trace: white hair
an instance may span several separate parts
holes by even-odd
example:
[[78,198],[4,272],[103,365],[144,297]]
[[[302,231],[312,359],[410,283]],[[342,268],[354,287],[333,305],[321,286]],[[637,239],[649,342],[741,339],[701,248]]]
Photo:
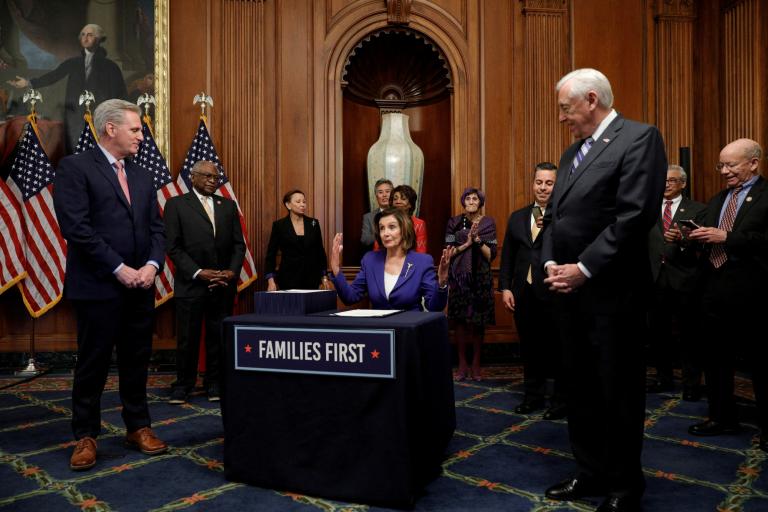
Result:
[[120,99],[109,99],[98,105],[94,112],[94,126],[99,136],[106,134],[106,124],[111,123],[119,125],[123,123],[125,118],[125,111],[132,111],[141,117],[141,110],[136,104]]
[[565,84],[570,82],[569,98],[573,98],[578,96],[585,97],[589,91],[596,91],[599,104],[608,109],[612,108],[613,102],[613,95],[610,83],[605,75],[596,69],[588,68],[581,68],[570,72],[560,79],[555,87],[558,93]]
[[93,30],[100,43],[106,39],[106,35],[103,29],[100,25],[91,23],[86,25],[81,29],[81,33],[90,28]]
[[669,164],[668,167],[668,171],[676,171],[680,173],[681,177],[684,182],[687,182],[687,174],[684,169],[684,168],[678,165],[674,164]]

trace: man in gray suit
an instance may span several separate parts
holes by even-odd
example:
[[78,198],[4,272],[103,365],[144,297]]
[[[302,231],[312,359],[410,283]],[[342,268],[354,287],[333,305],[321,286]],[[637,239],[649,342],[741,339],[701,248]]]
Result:
[[389,201],[390,195],[393,189],[393,183],[388,179],[382,178],[376,181],[374,189],[378,206],[371,211],[366,213],[363,218],[361,237],[360,241],[362,246],[363,252],[367,252],[373,248],[375,240],[375,232],[377,229],[374,225],[374,218],[376,214],[389,206]]
[[695,401],[699,399],[702,372],[698,357],[699,349],[692,329],[694,325],[693,290],[696,284],[698,264],[697,251],[687,238],[683,238],[677,222],[683,220],[694,220],[706,206],[683,196],[687,181],[687,175],[681,166],[669,165],[663,203],[656,225],[649,232],[649,254],[655,288],[655,300],[651,302],[649,317],[649,345],[651,357],[656,367],[656,378],[648,381],[647,392],[673,391],[673,366],[678,354],[681,362],[684,400]]
[[648,258],[648,233],[659,215],[667,166],[662,138],[657,128],[623,118],[612,107],[613,97],[610,83],[602,73],[593,69],[578,69],[564,76],[557,84],[560,123],[566,123],[577,141],[562,154],[550,208],[546,213],[542,257],[550,289],[557,292],[555,308],[564,348],[570,442],[579,469],[575,476],[546,490],[549,499],[570,500],[592,495],[607,496],[597,511],[638,511],[645,485],[641,464],[645,401],[642,333],[651,286],[651,276]]

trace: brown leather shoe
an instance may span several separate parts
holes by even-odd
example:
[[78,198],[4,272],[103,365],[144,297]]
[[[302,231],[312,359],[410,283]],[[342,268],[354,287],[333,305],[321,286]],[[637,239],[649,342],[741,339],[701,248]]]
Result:
[[70,460],[70,469],[77,471],[86,470],[92,468],[96,462],[96,449],[97,447],[95,439],[91,437],[85,437],[78,440]]
[[166,444],[156,436],[150,427],[144,427],[134,432],[128,433],[125,439],[125,443],[127,446],[139,449],[143,453],[149,455],[164,453],[168,448]]

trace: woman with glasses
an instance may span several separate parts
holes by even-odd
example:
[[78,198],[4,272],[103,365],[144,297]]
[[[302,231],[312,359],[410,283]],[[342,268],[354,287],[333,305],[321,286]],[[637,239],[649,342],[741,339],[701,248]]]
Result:
[[[327,259],[318,220],[305,215],[307,208],[305,193],[297,189],[287,192],[283,198],[283,203],[288,212],[287,216],[274,222],[272,228],[266,255],[265,276],[268,282],[268,291],[296,289],[317,289],[323,280],[324,285],[326,280]],[[276,264],[278,251],[281,255],[279,268]]]

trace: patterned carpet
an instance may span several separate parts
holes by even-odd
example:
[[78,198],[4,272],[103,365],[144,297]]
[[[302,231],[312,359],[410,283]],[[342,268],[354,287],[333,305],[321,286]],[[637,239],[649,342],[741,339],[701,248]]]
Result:
[[[0,510],[48,511],[179,510],[373,511],[379,508],[337,502],[230,483],[223,478],[221,421],[218,407],[199,394],[182,408],[166,403],[171,375],[153,375],[150,380],[150,405],[156,431],[171,447],[169,453],[151,458],[122,447],[123,432],[115,377],[111,377],[102,401],[104,433],[99,439],[99,458],[95,469],[81,473],[70,472],[68,464],[72,444],[69,417],[71,376],[47,376],[0,391]],[[416,511],[592,511],[597,501],[558,503],[543,498],[545,487],[572,474],[575,468],[569,451],[565,421],[544,421],[539,414],[524,418],[511,412],[521,399],[519,367],[491,368],[485,381],[455,384],[458,426],[442,476],[431,483],[415,507]],[[673,394],[649,395],[644,464],[648,487],[644,500],[645,511],[768,511],[768,454],[756,449],[757,429],[747,423],[739,435],[702,439],[687,435],[687,427],[706,414],[706,402],[686,403]],[[753,406],[745,400],[742,408],[746,418],[754,415]],[[741,396],[749,395],[748,381],[738,381]],[[0,379],[0,389],[14,380]]]

